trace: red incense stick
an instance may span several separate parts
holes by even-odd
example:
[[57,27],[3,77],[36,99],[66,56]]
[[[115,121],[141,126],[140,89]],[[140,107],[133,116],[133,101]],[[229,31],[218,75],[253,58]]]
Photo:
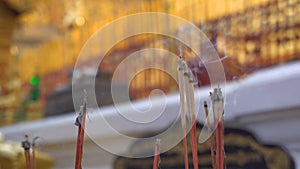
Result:
[[217,165],[218,169],[224,169],[224,144],[223,140],[224,132],[223,120],[224,108],[224,100],[221,89],[219,87],[214,89],[213,93],[210,93],[211,98],[213,107],[214,115],[214,122],[217,126],[216,131],[216,149],[217,149],[216,153],[217,161]]
[[76,169],[81,169],[82,156],[83,152],[84,134],[85,127],[86,113],[86,100],[85,98],[84,104],[81,108],[78,117],[76,119],[75,125],[79,126],[78,127],[77,143],[76,150],[75,168]]
[[160,152],[160,140],[158,139],[156,140],[155,149],[154,158],[153,165],[153,169],[158,169],[160,158],[159,156]]
[[194,169],[198,169],[198,155],[197,140],[196,131],[197,133],[196,122],[196,116],[194,115],[193,114],[192,123],[190,135],[191,139],[192,149],[193,163]]
[[224,131],[223,122],[221,121],[217,123],[219,124],[218,125],[216,131],[216,137],[217,151],[218,165],[218,169],[224,169],[224,149],[223,134],[224,136],[223,129]]
[[34,137],[33,141],[32,142],[32,155],[33,169],[36,169],[37,167],[36,161],[35,150],[35,144],[36,140],[40,137]]
[[185,64],[184,63],[182,59],[181,54],[178,63],[178,78],[179,84],[180,102],[181,120],[182,129],[183,135],[184,156],[185,169],[189,169],[188,152],[187,141],[186,134],[187,136],[186,129],[186,110],[187,108],[185,103],[186,99],[185,101],[186,94],[185,91],[187,87],[185,84],[184,79]]
[[30,152],[30,142],[28,140],[28,135],[25,135],[25,141],[22,142],[22,146],[24,149],[25,159],[26,165],[26,169],[31,169],[31,165]]
[[[209,139],[211,140],[209,140],[210,142],[210,150],[211,154],[212,162],[213,169],[216,169],[216,165],[215,152],[214,154],[215,149],[213,141],[214,137],[213,139],[213,134],[212,134]],[[208,106],[206,101],[205,100],[204,105],[205,113],[208,120],[207,119],[207,124],[209,131],[211,126],[210,125],[210,124],[208,112]]]
[[187,90],[186,99],[188,107],[190,124],[190,135],[192,150],[193,165],[194,169],[198,169],[198,150],[197,146],[196,127],[196,112],[195,108],[194,91],[194,83],[193,74],[189,71],[188,71],[184,74],[186,79]]

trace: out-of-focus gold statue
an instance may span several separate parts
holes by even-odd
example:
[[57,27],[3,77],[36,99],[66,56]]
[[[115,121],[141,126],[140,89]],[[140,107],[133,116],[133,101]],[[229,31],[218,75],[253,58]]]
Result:
[[[0,169],[24,169],[26,164],[25,163],[25,159],[24,150],[21,145],[22,144],[10,141],[4,141],[3,138],[2,134],[0,132]],[[48,155],[44,153],[37,151],[35,153],[36,159],[36,163],[37,169],[49,169],[53,168],[54,164],[54,162],[52,158]]]

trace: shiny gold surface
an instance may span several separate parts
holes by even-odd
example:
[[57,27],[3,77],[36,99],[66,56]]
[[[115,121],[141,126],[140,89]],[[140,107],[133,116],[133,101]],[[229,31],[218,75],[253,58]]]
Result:
[[[72,66],[75,62],[80,49],[86,40],[99,28],[117,18],[130,14],[141,12],[166,12],[170,14],[182,17],[198,24],[202,22],[240,11],[248,7],[266,3],[266,0],[258,0],[246,2],[242,0],[235,1],[231,0],[220,1],[214,0],[210,1],[202,0],[180,1],[171,0],[157,1],[159,0],[147,1],[139,1],[135,0],[129,1],[120,0],[106,1],[102,1],[64,0],[60,1],[56,0],[42,0],[33,3],[35,7],[31,10],[22,14],[19,18],[19,22],[20,26],[17,28],[17,32],[24,28],[28,32],[29,37],[16,36],[15,41],[20,44],[22,51],[19,62],[20,68],[22,81],[24,81],[37,72],[42,75],[58,70],[64,66]],[[27,43],[25,42],[35,36],[37,42],[23,48],[22,44]],[[38,29],[42,30],[40,35],[36,35]],[[15,1],[14,3],[22,6],[21,2]],[[45,34],[53,37],[44,37]],[[122,30],[116,30],[116,33],[120,32]],[[49,30],[45,28],[50,27]],[[44,59],[38,59],[42,57]]]
[[[114,0],[110,1],[99,0],[2,0],[0,4],[0,51],[2,55],[0,59],[0,83],[1,87],[0,98],[0,109],[3,110],[2,116],[9,125],[16,113],[10,113],[17,111],[22,112],[20,105],[25,99],[30,89],[28,82],[31,76],[38,74],[41,78],[41,92],[40,107],[44,106],[46,96],[54,91],[58,86],[62,86],[71,81],[68,75],[72,70],[80,50],[91,35],[100,28],[118,18],[128,15],[143,12],[163,12],[184,18],[198,26],[214,44],[219,53],[220,57],[227,56],[235,63],[237,68],[246,71],[234,76],[241,76],[250,73],[254,70],[276,64],[288,62],[299,59],[300,47],[300,27],[300,2],[295,0],[255,0],[251,1],[241,0],[190,0],[186,1],[172,0]],[[102,70],[111,73],[125,54],[134,49],[153,46],[160,48],[164,47],[165,39],[158,37],[149,38],[145,36],[118,43],[110,53],[109,59],[104,60]],[[150,71],[139,74],[131,83],[131,89],[134,95],[144,97],[147,93],[138,93],[146,88],[150,90],[156,87],[161,88],[165,91],[171,91],[176,87],[170,78],[161,73]],[[85,59],[89,62],[104,52],[100,46],[90,48],[90,53]],[[113,29],[106,39],[113,39],[115,35],[123,33],[123,28]],[[168,48],[173,52],[177,50],[178,46],[169,44]],[[144,79],[149,76],[153,79],[164,79],[152,81],[146,83]],[[151,85],[147,87],[143,84],[158,84],[159,86]],[[224,65],[228,67],[234,68],[230,65]]]

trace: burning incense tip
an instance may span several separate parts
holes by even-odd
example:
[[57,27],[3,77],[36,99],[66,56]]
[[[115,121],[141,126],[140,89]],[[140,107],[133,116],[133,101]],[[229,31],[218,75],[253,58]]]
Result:
[[210,93],[210,95],[213,107],[213,111],[215,116],[215,119],[219,119],[222,118],[224,111],[224,99],[222,93],[221,88],[217,87],[219,88],[214,88],[214,89],[213,93]]
[[30,142],[28,140],[28,136],[26,133],[25,137],[25,141],[22,142],[22,146],[25,150],[29,150],[30,148]]
[[33,138],[32,145],[35,146],[35,143],[38,138],[39,140],[39,137],[37,136]]
[[183,70],[184,69],[184,65],[181,55],[178,61],[178,68],[179,70]]
[[207,102],[208,101],[204,101],[204,107],[207,108],[208,107]]
[[156,145],[160,145],[161,140],[160,139],[156,139]]

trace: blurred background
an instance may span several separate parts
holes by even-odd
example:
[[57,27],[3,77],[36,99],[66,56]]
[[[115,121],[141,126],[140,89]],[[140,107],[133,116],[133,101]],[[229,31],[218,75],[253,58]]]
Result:
[[[72,112],[72,104],[70,94],[70,86],[73,68],[80,51],[86,41],[93,33],[106,24],[123,16],[140,12],[163,12],[181,17],[195,24],[204,32],[214,45],[223,61],[228,80],[236,80],[260,69],[298,60],[300,49],[300,16],[300,5],[297,0],[279,1],[262,0],[248,1],[238,0],[210,1],[200,0],[178,1],[167,0],[163,1],[94,1],[72,0],[65,1],[49,0],[44,1],[18,0],[2,0],[1,5],[1,53],[0,106],[1,112],[0,125],[7,125],[23,121],[38,119],[48,115]],[[169,39],[156,35],[142,35],[127,39],[117,44],[107,53],[103,62],[99,67],[101,77],[109,81],[116,66],[129,54],[135,51],[151,46],[158,48],[167,48],[175,53],[178,47]],[[152,89],[159,88],[167,93],[177,90],[176,83],[166,74],[157,70],[148,70],[137,75],[131,83],[130,92],[132,99],[138,99],[147,96]],[[186,56],[190,65],[201,80],[198,84],[202,86],[210,84],[204,67],[199,66],[192,57]],[[60,110],[52,110],[54,105],[59,104],[58,98],[69,106]],[[106,89],[108,84],[102,79],[100,90]],[[111,99],[104,94],[105,104],[111,104]],[[91,56],[87,63],[92,62],[97,55]],[[122,33],[122,29],[116,29],[115,34]],[[153,57],[143,63],[154,62]],[[145,83],[146,79],[150,83]]]
[[[27,124],[47,118],[59,117],[63,115],[74,114],[74,110],[72,98],[72,72],[80,50],[91,35],[100,28],[116,19],[124,16],[141,12],[162,12],[181,17],[191,22],[204,32],[216,49],[222,61],[228,82],[232,83],[247,82],[248,77],[254,75],[258,76],[259,72],[266,72],[260,79],[267,79],[273,77],[284,79],[285,84],[290,84],[288,79],[282,77],[297,74],[300,56],[300,0],[221,0],[188,0],[184,1],[174,0],[106,0],[0,0],[0,121],[4,134],[8,134],[10,125],[16,132],[15,125],[22,128],[22,124]],[[178,47],[173,39],[159,35],[143,34],[126,39],[118,43],[106,53],[103,61],[99,66],[96,82],[96,96],[100,99],[99,106],[111,105],[110,84],[113,72],[120,62],[133,52],[150,47],[166,49],[178,55]],[[176,81],[162,70],[148,69],[137,74],[130,84],[129,91],[130,97],[133,101],[146,98],[152,90],[158,88],[168,94],[177,93],[178,89]],[[300,106],[297,89],[278,83],[279,88],[266,88],[268,96],[265,100],[260,99],[258,104],[268,105],[270,109],[285,110]],[[182,55],[197,78],[200,90],[210,84],[209,78],[205,68],[188,48]],[[75,78],[82,79],[90,73],[86,66],[93,62],[99,56],[95,54],[87,57],[79,73]],[[287,102],[287,107],[275,107],[281,104],[276,102],[267,102],[274,97],[269,93],[273,93],[283,96],[287,89],[289,93],[294,93],[293,97],[281,97],[282,103]],[[149,56],[142,64],[157,63],[160,58]],[[134,71],[136,62],[123,73]],[[122,28],[116,28],[114,34],[122,34]],[[274,71],[277,67],[281,69],[270,74],[266,73],[269,69]],[[232,98],[238,100],[239,95],[233,92]],[[274,81],[270,80],[263,83],[272,86]],[[120,89],[125,86],[124,82],[119,80]],[[265,109],[260,111],[254,108],[255,112],[266,113]],[[251,108],[252,99],[246,104]],[[254,78],[250,83],[260,81]],[[290,100],[297,100],[291,106]],[[299,110],[292,114],[299,116]],[[231,124],[244,124],[245,120],[241,122]],[[176,30],[189,32],[189,29]],[[169,67],[165,60],[160,61]],[[296,87],[299,81],[292,82]],[[83,89],[90,84],[84,84]],[[244,96],[253,92],[246,92]],[[293,126],[294,130],[300,126]],[[91,48],[91,50],[99,51],[100,50]],[[253,89],[253,91],[264,92],[258,90]],[[242,110],[240,116],[244,117]],[[295,65],[289,70],[290,65]],[[228,109],[238,108],[234,106]],[[296,142],[291,138],[292,142]]]

